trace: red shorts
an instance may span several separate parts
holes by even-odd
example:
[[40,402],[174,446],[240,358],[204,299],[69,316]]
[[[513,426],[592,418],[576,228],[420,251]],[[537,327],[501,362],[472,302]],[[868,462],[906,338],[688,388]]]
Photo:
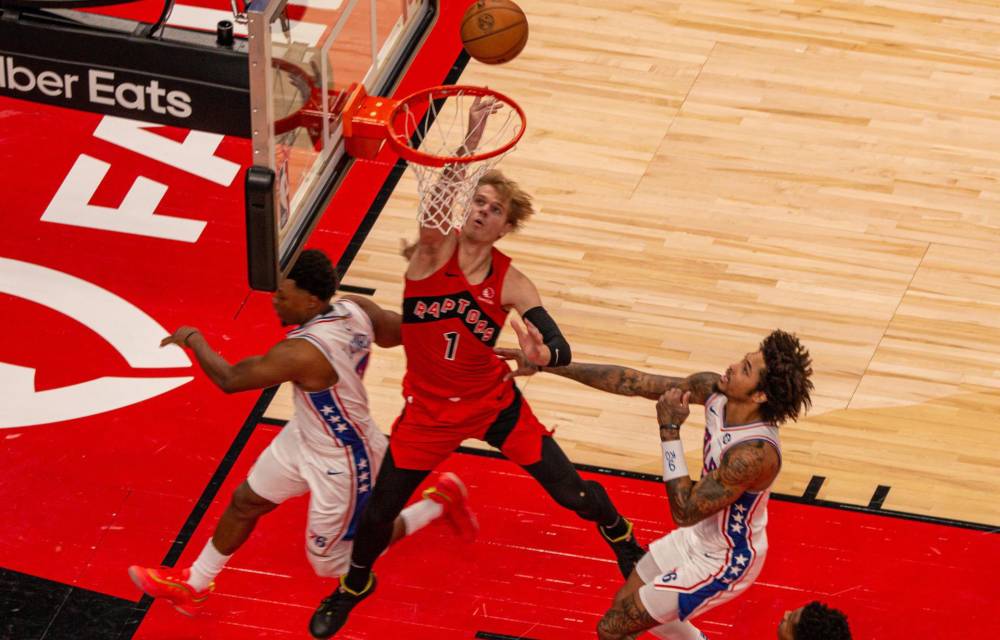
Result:
[[[467,438],[476,438],[496,447],[509,459],[523,467],[540,461],[542,438],[551,436],[552,432],[543,426],[515,386],[513,402],[498,412],[494,410],[480,413],[478,418],[464,423],[443,425],[434,421],[434,412],[429,404],[416,398],[409,402],[392,426],[390,446],[395,466],[407,469],[430,470],[443,461]],[[469,410],[470,416],[477,413],[473,410]]]

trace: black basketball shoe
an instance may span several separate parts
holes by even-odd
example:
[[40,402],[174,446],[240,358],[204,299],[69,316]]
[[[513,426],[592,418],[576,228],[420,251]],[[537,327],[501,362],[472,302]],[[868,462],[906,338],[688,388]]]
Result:
[[325,639],[331,637],[344,626],[351,610],[374,591],[376,584],[375,575],[371,572],[367,586],[359,592],[350,591],[343,583],[343,577],[341,577],[341,584],[336,590],[323,600],[311,618],[309,627],[311,635],[318,639]]

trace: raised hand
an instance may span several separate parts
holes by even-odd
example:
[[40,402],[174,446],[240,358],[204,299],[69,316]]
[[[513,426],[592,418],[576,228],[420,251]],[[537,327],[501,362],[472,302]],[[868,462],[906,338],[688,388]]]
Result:
[[657,402],[657,416],[660,425],[665,426],[670,425],[681,426],[690,414],[688,402],[691,395],[690,391],[681,391],[681,389],[675,387],[668,390],[661,395]]
[[464,148],[469,154],[473,153],[478,146],[484,133],[488,117],[502,108],[504,104],[491,96],[475,96],[469,111],[469,122],[464,144]]
[[505,375],[504,380],[505,381],[521,376],[529,376],[533,375],[539,371],[539,367],[533,363],[527,360],[523,352],[519,349],[495,347],[494,351],[499,357],[507,361],[515,360],[517,368],[511,371]]
[[520,347],[523,354],[527,361],[536,366],[544,366],[550,361],[551,353],[542,336],[538,329],[529,321],[525,319],[523,327],[516,319],[512,319],[511,324],[517,336]]

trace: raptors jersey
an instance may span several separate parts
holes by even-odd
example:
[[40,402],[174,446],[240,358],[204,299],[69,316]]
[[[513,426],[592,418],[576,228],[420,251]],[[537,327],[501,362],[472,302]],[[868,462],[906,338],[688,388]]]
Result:
[[419,402],[440,407],[436,412],[442,424],[456,423],[510,404],[513,400],[513,382],[502,380],[510,368],[492,351],[508,314],[501,306],[502,287],[511,259],[496,249],[492,249],[491,272],[481,284],[470,284],[459,266],[457,247],[442,269],[422,280],[405,280],[402,326],[402,341],[407,357],[407,369],[403,384],[403,392],[408,404]]
[[288,339],[301,339],[307,341],[323,353],[338,375],[338,382],[330,388],[313,392],[306,391],[293,383],[293,417],[285,428],[296,428],[301,432],[303,441],[314,449],[327,450],[334,448],[351,447],[354,460],[360,470],[371,468],[369,440],[384,438],[369,413],[368,398],[362,379],[370,357],[370,346],[374,338],[374,328],[368,315],[355,303],[348,300],[339,300],[334,302],[330,311],[314,318],[297,329],[288,333]]

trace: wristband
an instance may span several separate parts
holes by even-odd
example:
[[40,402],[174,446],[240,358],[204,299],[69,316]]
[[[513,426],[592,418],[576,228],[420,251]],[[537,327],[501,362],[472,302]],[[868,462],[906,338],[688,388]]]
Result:
[[664,469],[663,478],[664,482],[683,477],[689,477],[689,473],[687,468],[683,450],[682,441],[678,440],[661,441]]
[[182,342],[184,346],[190,348],[189,342],[189,338],[198,333],[199,333],[199,330],[195,329],[187,334],[185,337]]

